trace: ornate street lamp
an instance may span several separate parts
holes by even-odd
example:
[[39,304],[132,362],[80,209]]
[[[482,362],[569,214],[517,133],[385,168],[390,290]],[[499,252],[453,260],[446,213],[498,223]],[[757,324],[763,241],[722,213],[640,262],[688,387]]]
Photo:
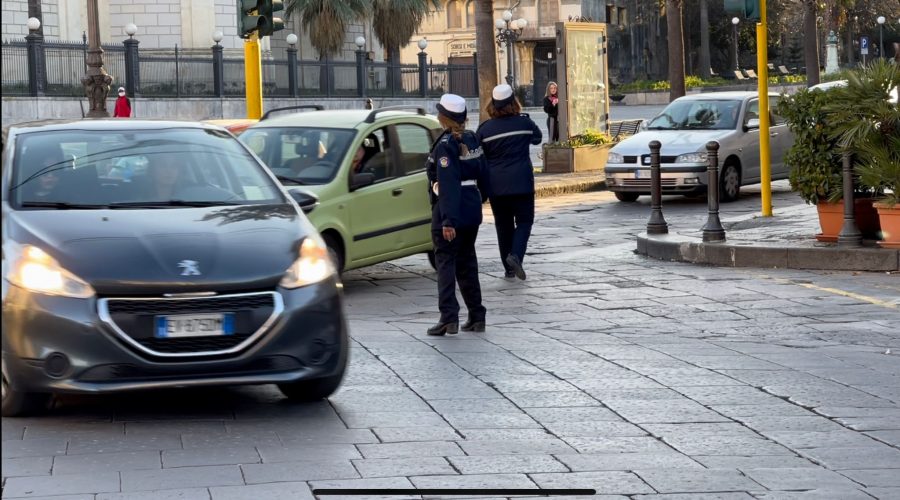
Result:
[[90,110],[86,116],[90,117],[109,117],[106,100],[113,79],[105,70],[103,66],[103,52],[100,41],[98,0],[87,0],[88,33],[87,72],[82,81],[90,106]]
[[495,26],[497,30],[496,38],[498,47],[502,47],[505,43],[507,52],[507,73],[506,80],[509,85],[514,88],[514,65],[513,46],[521,35],[528,23],[526,19],[513,20],[513,13],[508,10],[503,12],[502,19],[495,20]]
[[737,27],[740,21],[738,17],[733,17],[731,21],[733,25],[734,52],[735,58],[735,70],[740,71],[739,59],[738,38]]

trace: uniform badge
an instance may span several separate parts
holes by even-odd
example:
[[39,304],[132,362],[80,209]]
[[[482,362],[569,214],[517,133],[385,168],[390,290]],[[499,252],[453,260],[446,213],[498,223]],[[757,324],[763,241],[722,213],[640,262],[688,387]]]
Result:
[[439,160],[441,167],[445,168],[449,166],[449,158],[447,157],[441,157]]

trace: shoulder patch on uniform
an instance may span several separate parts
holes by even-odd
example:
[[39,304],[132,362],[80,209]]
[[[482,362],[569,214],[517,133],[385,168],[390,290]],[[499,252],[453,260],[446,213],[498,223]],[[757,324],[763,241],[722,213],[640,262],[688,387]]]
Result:
[[439,160],[440,165],[445,168],[449,166],[449,158],[445,156],[443,158],[442,156]]

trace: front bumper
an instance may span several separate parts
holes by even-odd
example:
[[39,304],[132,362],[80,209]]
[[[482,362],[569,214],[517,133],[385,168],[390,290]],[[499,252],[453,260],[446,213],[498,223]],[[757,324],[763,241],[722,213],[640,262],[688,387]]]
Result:
[[[661,177],[661,186],[663,194],[697,194],[705,192],[707,188],[707,166],[702,164],[665,164],[660,167]],[[651,176],[649,166],[641,166],[624,164],[618,165],[607,164],[605,168],[606,183],[608,190],[615,192],[627,192],[643,194],[650,194]]]
[[142,349],[122,337],[123,333],[102,318],[98,298],[76,299],[35,294],[14,286],[8,286],[3,302],[2,326],[3,370],[12,388],[24,392],[104,393],[143,389],[197,386],[284,383],[332,375],[342,370],[346,362],[348,339],[342,296],[335,280],[292,290],[277,289],[281,309],[258,335],[235,352],[198,356],[162,357]]

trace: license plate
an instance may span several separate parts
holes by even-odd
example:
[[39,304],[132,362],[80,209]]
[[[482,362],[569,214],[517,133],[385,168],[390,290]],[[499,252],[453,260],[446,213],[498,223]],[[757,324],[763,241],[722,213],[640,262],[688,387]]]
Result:
[[222,336],[234,334],[234,313],[218,313],[216,314],[174,315],[156,317],[155,338],[174,338],[208,336]]

